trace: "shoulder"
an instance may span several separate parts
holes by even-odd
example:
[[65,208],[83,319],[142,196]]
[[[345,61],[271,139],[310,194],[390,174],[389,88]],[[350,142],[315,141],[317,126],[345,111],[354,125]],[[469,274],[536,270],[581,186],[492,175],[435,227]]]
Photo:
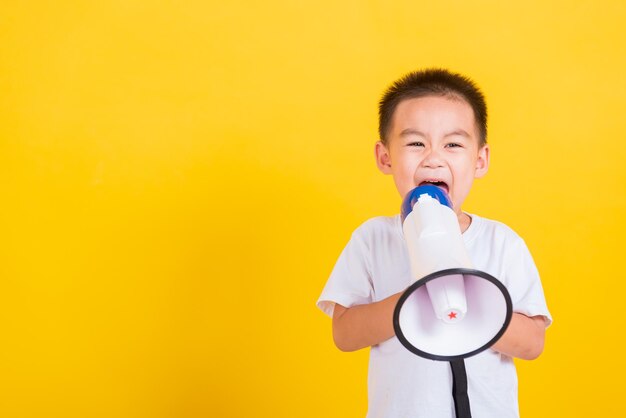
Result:
[[400,215],[390,217],[386,216],[380,216],[372,218],[364,222],[354,230],[347,246],[350,248],[356,249],[370,258],[391,252],[400,251],[403,247],[404,241],[401,224]]
[[402,238],[401,232],[400,215],[394,216],[380,216],[369,219],[357,227],[352,234],[352,238],[355,239],[365,241],[378,240],[384,237],[392,238],[393,237]]
[[539,276],[531,253],[525,241],[512,228],[501,222],[479,217],[471,214],[473,218],[471,227],[475,226],[471,238],[464,237],[466,245],[472,256],[476,267],[491,274],[501,280],[507,287],[533,280]]
[[379,230],[387,231],[396,229],[400,224],[400,218],[399,214],[394,216],[379,216],[371,218],[362,223],[356,230],[374,230],[381,231]]
[[487,241],[509,243],[523,243],[523,240],[518,233],[514,231],[511,227],[502,222],[486,218],[473,214],[469,214],[472,219],[472,222],[467,232],[470,232],[469,236],[470,240]]

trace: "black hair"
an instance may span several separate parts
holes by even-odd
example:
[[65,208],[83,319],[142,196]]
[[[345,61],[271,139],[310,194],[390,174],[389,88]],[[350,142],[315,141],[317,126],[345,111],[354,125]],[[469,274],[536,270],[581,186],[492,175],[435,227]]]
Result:
[[386,91],[379,103],[379,138],[387,146],[387,138],[395,109],[403,100],[429,96],[447,96],[464,100],[468,103],[473,110],[475,119],[479,132],[480,147],[487,143],[487,109],[484,95],[472,80],[460,74],[443,69],[432,68],[409,73],[392,84]]

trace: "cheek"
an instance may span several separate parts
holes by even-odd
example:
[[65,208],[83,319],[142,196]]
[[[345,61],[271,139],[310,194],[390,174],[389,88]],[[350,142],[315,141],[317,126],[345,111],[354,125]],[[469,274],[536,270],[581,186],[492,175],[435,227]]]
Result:
[[461,177],[461,178],[456,180],[456,185],[457,185],[456,189],[458,193],[465,195],[467,194],[472,186],[474,179],[472,173],[465,173],[467,174]]
[[414,164],[406,159],[397,159],[393,165],[392,163],[392,168],[396,177],[401,180],[405,181],[414,177],[415,169]]
[[397,189],[401,196],[403,197],[415,187],[414,176],[414,171],[405,167],[401,170],[397,170],[394,175],[394,181]]

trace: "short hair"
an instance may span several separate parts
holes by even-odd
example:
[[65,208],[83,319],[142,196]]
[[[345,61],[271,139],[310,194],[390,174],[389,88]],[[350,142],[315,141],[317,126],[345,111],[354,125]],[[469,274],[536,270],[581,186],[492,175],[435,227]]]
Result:
[[412,72],[407,74],[392,84],[386,91],[379,103],[379,136],[383,144],[387,145],[387,137],[395,110],[402,101],[409,99],[431,96],[446,96],[463,100],[468,103],[473,110],[476,123],[479,133],[479,145],[484,146],[487,142],[487,109],[484,95],[473,81],[466,76],[443,69],[433,68]]

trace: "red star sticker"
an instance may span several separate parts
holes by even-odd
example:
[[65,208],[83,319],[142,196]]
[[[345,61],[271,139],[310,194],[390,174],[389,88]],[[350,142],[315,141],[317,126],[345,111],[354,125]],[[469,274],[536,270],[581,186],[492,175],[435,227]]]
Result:
[[455,312],[450,312],[448,316],[449,316],[450,319],[456,319],[457,315]]

